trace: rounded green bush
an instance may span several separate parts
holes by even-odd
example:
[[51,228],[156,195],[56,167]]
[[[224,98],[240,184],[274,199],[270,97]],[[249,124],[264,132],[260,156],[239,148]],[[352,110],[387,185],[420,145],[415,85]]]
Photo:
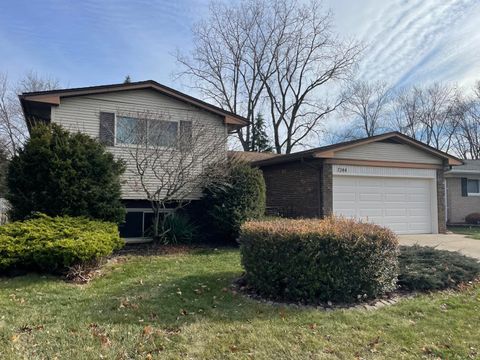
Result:
[[468,214],[465,218],[465,222],[468,224],[471,224],[476,225],[480,224],[480,213],[470,213],[472,214]]
[[9,213],[9,218],[14,221],[28,219],[32,213],[42,213],[51,216],[63,216],[86,217],[111,222],[122,223],[125,217],[125,208],[121,200],[121,175],[125,169],[125,163],[121,160],[117,159],[97,140],[79,132],[73,134],[55,123],[48,125],[36,125],[31,129],[30,136],[21,150],[9,162],[7,178],[8,191],[6,196],[11,206]]
[[[258,218],[264,215],[265,211],[266,197],[266,192],[265,183],[262,172],[257,168],[252,168],[249,164],[241,162],[228,162],[222,172],[222,176],[216,176],[216,180],[210,183],[208,187],[204,190],[204,195],[202,199],[201,205],[204,221],[204,231],[213,237],[228,242],[234,242],[238,237],[241,225],[248,220]],[[216,168],[215,172],[220,172]]]
[[350,302],[359,299],[373,298],[392,291],[396,288],[398,268],[398,244],[396,236],[392,231],[373,224],[358,223],[353,220],[332,217],[323,220],[315,219],[298,220],[286,219],[246,222],[241,229],[240,246],[243,266],[245,270],[245,282],[261,296],[279,300],[310,303],[315,303],[323,301]]
[[111,254],[115,250],[120,248],[125,244],[120,238],[117,225],[113,223],[94,221],[85,218],[73,217],[51,217],[39,214],[36,218],[28,220],[9,223],[0,227],[0,270],[19,269],[39,270],[47,272],[57,272],[62,271],[74,265],[93,262]]

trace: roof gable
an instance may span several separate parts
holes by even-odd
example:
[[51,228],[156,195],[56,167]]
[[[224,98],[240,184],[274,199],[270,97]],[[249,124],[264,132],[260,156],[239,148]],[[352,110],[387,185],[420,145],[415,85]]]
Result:
[[146,81],[87,87],[25,93],[19,96],[24,112],[27,107],[25,105],[29,103],[47,104],[56,106],[60,104],[62,98],[98,94],[111,93],[134,90],[145,89],[150,89],[184,102],[194,106],[224,117],[224,123],[238,127],[246,126],[248,122],[246,118],[240,116],[176,90],[160,84],[152,80]]
[[429,164],[442,164],[444,159],[431,153],[405,143],[385,141],[377,141],[342,150],[335,151],[333,157],[336,159],[357,159],[375,161],[386,161],[407,162]]
[[255,162],[254,164],[260,166],[296,160],[306,158],[322,158],[327,159],[336,158],[337,153],[376,142],[391,142],[401,144],[405,144],[430,155],[445,160],[447,160],[449,165],[461,165],[463,161],[451,155],[436,149],[419,141],[398,132],[390,132],[383,134],[374,136],[340,143],[312,149],[296,153],[284,155],[283,156]]

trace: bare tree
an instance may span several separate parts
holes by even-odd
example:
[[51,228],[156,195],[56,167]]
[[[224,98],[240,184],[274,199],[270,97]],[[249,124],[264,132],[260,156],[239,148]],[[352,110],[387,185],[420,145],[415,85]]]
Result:
[[31,70],[24,75],[20,80],[17,85],[16,89],[15,89],[17,93],[28,92],[33,92],[53,90],[60,88],[60,81],[56,78],[46,75],[43,76],[38,74],[37,72]]
[[466,97],[458,100],[457,105],[457,126],[454,137],[453,149],[459,157],[467,159],[480,159],[480,80],[475,86],[473,96]]
[[363,81],[356,81],[349,85],[347,99],[343,105],[344,111],[347,116],[353,116],[353,127],[361,130],[361,137],[365,136],[370,137],[375,135],[385,127],[388,114],[388,109],[391,99],[392,92],[385,82],[380,82],[370,83]]
[[352,69],[362,49],[357,43],[346,43],[339,40],[331,29],[331,14],[324,11],[319,1],[314,0],[309,3],[286,1],[276,1],[273,8],[276,13],[277,27],[269,48],[269,55],[273,60],[273,66],[266,70],[262,69],[262,74],[268,96],[275,148],[277,153],[290,153],[296,145],[300,145],[319,130],[319,126],[326,116],[336,110],[344,101],[343,97],[329,99],[327,90],[331,89],[350,78]]
[[[201,91],[206,99],[229,111],[244,116],[252,124],[255,117],[256,110],[259,105],[264,86],[259,67],[270,61],[266,56],[266,46],[273,31],[264,26],[264,21],[269,15],[268,2],[261,0],[245,0],[236,5],[229,5],[225,3],[211,2],[208,20],[197,23],[193,29],[194,48],[189,56],[177,51],[177,60],[185,69],[177,75],[188,76],[193,82],[193,87]],[[239,139],[245,151],[252,150],[252,127],[248,125],[238,132]]]
[[225,160],[226,136],[224,130],[194,117],[177,122],[173,120],[170,112],[144,112],[118,113],[117,118],[117,126],[116,141],[118,145],[116,151],[120,151],[122,158],[126,161],[127,171],[131,175],[127,181],[132,190],[143,192],[150,203],[154,214],[153,230],[155,239],[161,236],[159,229],[163,221],[162,216],[167,210],[175,210],[183,207],[199,195],[202,188],[215,179],[214,173],[210,172],[207,177],[205,171],[207,167]]
[[59,84],[58,80],[52,78],[39,76],[34,72],[28,72],[16,85],[10,82],[6,73],[0,73],[0,140],[7,149],[9,157],[15,154],[21,147],[28,136],[27,125],[24,119],[23,114],[17,95],[23,92],[50,90],[57,88]]
[[418,95],[419,90],[417,88],[409,89],[404,88],[398,91],[394,99],[392,129],[405,134],[415,139],[420,140],[421,134],[418,134],[418,127],[420,126],[421,108]]
[[6,74],[0,74],[0,140],[6,148],[9,156],[16,154],[19,148],[24,141],[27,135],[26,123],[23,121],[22,114],[18,101]]
[[453,136],[458,126],[457,100],[459,96],[457,89],[447,85],[436,83],[428,87],[414,87],[408,90],[401,90],[395,99],[393,128],[431,146],[443,151],[448,151],[451,149]]
[[[331,29],[331,14],[324,12],[319,1],[314,0],[308,4],[295,0],[243,0],[238,5],[214,4],[210,7],[210,17],[193,29],[195,47],[190,57],[179,55],[178,60],[187,69],[180,74],[190,76],[206,98],[231,111],[244,116],[252,123],[258,108],[265,106],[270,118],[276,152],[290,153],[295,146],[301,144],[311,134],[317,131],[322,119],[336,109],[344,99],[329,100],[326,91],[350,76],[350,72],[361,49],[356,43],[347,44],[339,40]],[[251,150],[252,127],[248,126],[238,134],[244,150]]]

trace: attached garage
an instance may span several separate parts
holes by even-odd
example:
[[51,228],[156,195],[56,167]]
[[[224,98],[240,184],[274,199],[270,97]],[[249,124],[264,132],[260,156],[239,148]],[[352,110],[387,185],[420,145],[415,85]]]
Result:
[[385,226],[400,234],[415,234],[436,232],[438,227],[437,222],[436,183],[436,174],[434,170],[383,168],[375,168],[348,166],[334,166],[333,171],[333,213],[342,216],[355,218]]
[[260,167],[263,172],[267,188],[267,210],[270,214],[291,217],[321,217],[333,214],[378,224],[389,228],[399,234],[443,233],[446,229],[444,172],[454,166],[462,164],[461,160],[443,152],[439,151],[400,133],[394,132],[363,139],[341,143],[292,154],[284,155],[253,162],[254,166]]

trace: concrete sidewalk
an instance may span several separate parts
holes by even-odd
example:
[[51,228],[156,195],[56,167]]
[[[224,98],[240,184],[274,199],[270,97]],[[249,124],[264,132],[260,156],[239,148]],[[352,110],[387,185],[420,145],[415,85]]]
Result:
[[480,260],[480,240],[477,240],[469,238],[464,235],[450,233],[452,234],[431,234],[409,235],[399,235],[399,243],[402,245],[413,245],[417,244],[421,246],[429,246],[451,251],[458,251],[465,255],[476,258]]

